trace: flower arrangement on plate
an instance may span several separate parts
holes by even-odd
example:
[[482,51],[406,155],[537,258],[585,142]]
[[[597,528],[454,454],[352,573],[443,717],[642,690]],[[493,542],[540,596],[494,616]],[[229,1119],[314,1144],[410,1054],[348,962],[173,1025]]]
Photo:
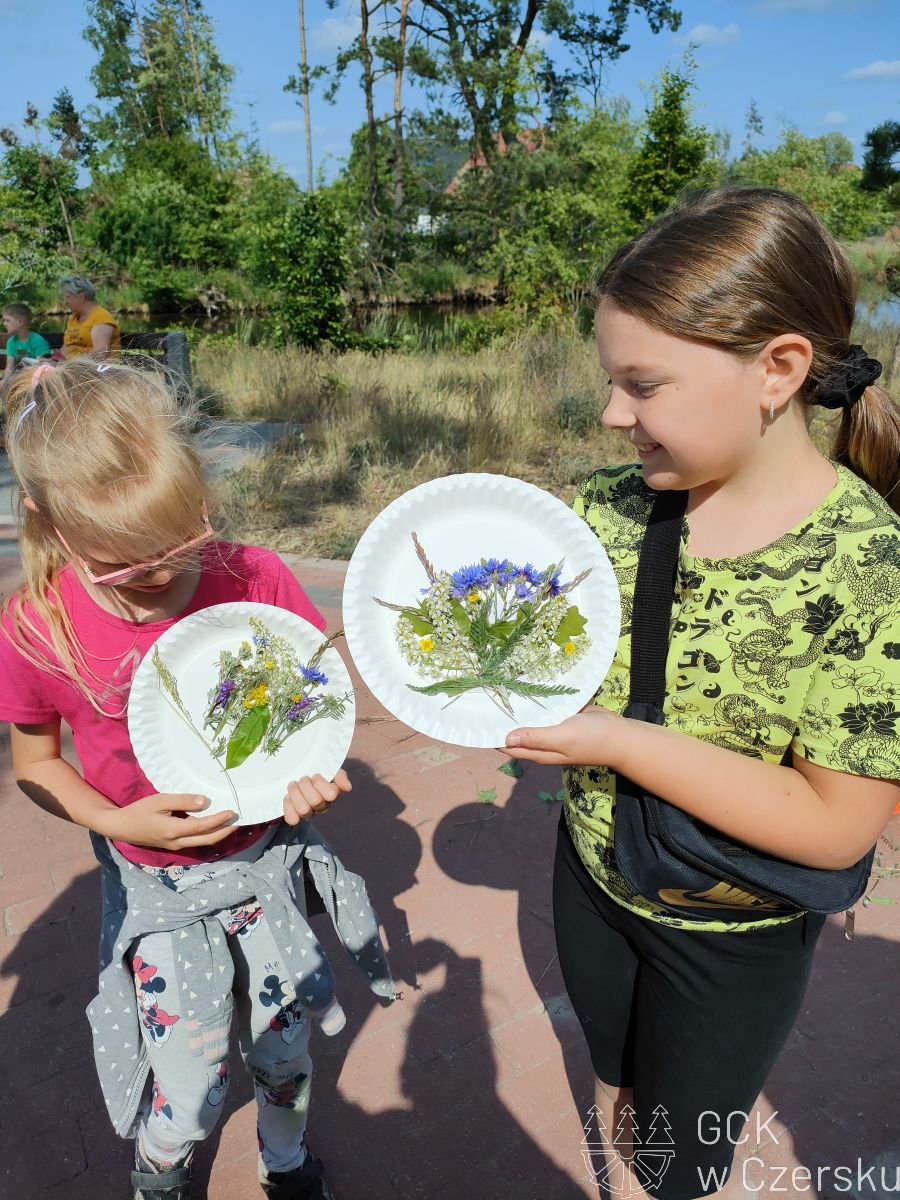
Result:
[[[320,668],[325,652],[332,646],[334,638],[324,640],[306,663],[298,661],[296,649],[287,638],[275,635],[259,617],[248,617],[250,633],[235,652],[222,649],[218,659],[218,678],[209,690],[202,725],[198,728],[181,698],[177,680],[155,645],[151,659],[169,704],[202,743],[224,773],[238,767],[260,748],[266,757],[274,756],[294,733],[322,718],[338,719],[344,716],[349,698],[327,693],[328,678]],[[238,813],[240,809],[236,790],[228,779]]]
[[515,718],[511,696],[524,696],[536,700],[576,693],[576,689],[554,682],[584,657],[591,645],[586,619],[569,597],[590,574],[590,568],[563,582],[564,560],[542,567],[515,563],[508,559],[485,558],[452,571],[434,569],[415,533],[411,533],[417,556],[429,580],[418,602],[403,606],[373,597],[377,603],[399,613],[394,628],[395,641],[404,660],[421,676],[434,681],[424,685],[406,684],[413,691],[428,695],[446,694],[452,701],[469,692],[481,688],[508,717]]

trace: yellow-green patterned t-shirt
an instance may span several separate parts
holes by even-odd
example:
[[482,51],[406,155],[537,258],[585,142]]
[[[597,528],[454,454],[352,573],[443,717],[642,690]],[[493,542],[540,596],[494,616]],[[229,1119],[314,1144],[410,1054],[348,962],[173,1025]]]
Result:
[[[770,545],[755,552],[719,561],[688,555],[686,522],[680,551],[666,671],[665,725],[735,752],[779,763],[787,750],[820,765],[850,774],[890,779],[900,777],[900,628],[897,617],[900,592],[900,523],[885,502],[851,471],[837,465],[837,484],[808,518]],[[718,931],[752,929],[793,919],[792,915],[765,918],[765,904],[723,883],[714,898],[722,907],[722,920],[696,922],[677,917],[633,892],[616,868],[614,853],[615,775],[602,766],[567,769],[566,820],[581,859],[597,883],[618,902],[633,911],[667,925]],[[594,530],[609,555],[622,593],[622,628],[614,662],[594,701],[619,714],[625,709],[629,693],[631,608],[639,552],[655,494],[644,482],[639,464],[601,469],[583,484],[573,506]],[[760,921],[728,922],[728,910],[759,906]]]

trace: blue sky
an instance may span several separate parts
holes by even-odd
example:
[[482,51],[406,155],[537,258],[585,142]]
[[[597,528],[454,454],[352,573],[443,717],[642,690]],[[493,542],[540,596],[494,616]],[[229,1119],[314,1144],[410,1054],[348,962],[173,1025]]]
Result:
[[[809,137],[836,130],[848,136],[860,161],[865,131],[887,118],[900,119],[900,3],[896,0],[682,0],[682,30],[653,36],[641,18],[633,20],[628,38],[632,49],[607,71],[607,94],[627,97],[636,112],[643,110],[647,89],[662,66],[678,63],[688,40],[699,41],[696,116],[709,127],[731,132],[733,150],[740,146],[748,103],[755,98],[765,126],[762,144],[774,144],[783,125],[792,124]],[[297,178],[303,177],[305,163],[300,109],[282,87],[299,60],[296,0],[207,0],[206,8],[215,21],[221,53],[237,70],[232,99],[238,124],[247,129],[253,115],[264,147]],[[57,89],[67,85],[80,107],[95,99],[88,78],[95,56],[81,36],[86,11],[80,0],[0,0],[6,50],[0,101],[0,125],[18,126],[29,99],[46,112]],[[332,107],[313,96],[314,159],[331,176],[349,149],[350,133],[363,119],[362,94],[352,79]],[[312,62],[328,63],[357,30],[357,5],[341,0],[330,10],[323,0],[306,0],[308,43]],[[386,87],[383,97],[384,112],[391,101]]]

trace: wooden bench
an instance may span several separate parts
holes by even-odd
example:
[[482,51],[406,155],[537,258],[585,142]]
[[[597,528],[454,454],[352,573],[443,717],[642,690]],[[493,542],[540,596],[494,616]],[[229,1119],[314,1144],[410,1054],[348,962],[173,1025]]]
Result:
[[[135,359],[139,366],[141,358],[149,358],[166,367],[176,379],[179,387],[192,387],[192,380],[188,340],[186,334],[180,330],[170,330],[162,332],[122,332],[121,339],[123,357]],[[63,333],[50,332],[41,334],[54,350],[63,346]],[[6,355],[0,353],[0,369],[5,367]]]

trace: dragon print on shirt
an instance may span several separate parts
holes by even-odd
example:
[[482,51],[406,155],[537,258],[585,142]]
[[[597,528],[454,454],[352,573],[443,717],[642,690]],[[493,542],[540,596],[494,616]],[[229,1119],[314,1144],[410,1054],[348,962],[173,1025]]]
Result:
[[[806,520],[762,550],[720,561],[689,555],[687,521],[682,537],[673,607],[667,671],[666,725],[718,746],[777,764],[794,754],[841,772],[883,778],[900,776],[900,644],[896,630],[896,599],[900,592],[900,523],[884,501],[853,473],[836,465],[837,485]],[[622,629],[614,662],[594,701],[621,714],[629,694],[631,614],[638,556],[655,494],[644,482],[639,464],[600,469],[582,487],[573,505],[606,547],[622,593]],[[791,918],[771,917],[748,923],[692,921],[670,915],[631,891],[617,869],[614,855],[615,777],[602,766],[567,770],[566,820],[581,858],[598,884],[627,908],[668,925],[711,930],[755,928]],[[723,910],[741,899],[723,895]]]

